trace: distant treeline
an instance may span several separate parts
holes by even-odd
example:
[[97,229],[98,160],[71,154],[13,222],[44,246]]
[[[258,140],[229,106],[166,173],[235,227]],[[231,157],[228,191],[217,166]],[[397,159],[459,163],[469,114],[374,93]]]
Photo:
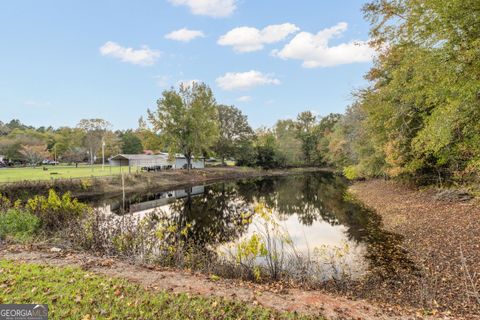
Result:
[[[26,125],[17,120],[4,123],[0,121],[0,154],[5,158],[4,162],[35,165],[46,159],[72,163],[101,161],[103,143],[105,159],[120,153],[137,154],[149,151],[155,152],[165,151],[219,158],[220,162],[235,161],[237,165],[268,168],[295,166],[317,166],[326,164],[326,139],[341,115],[333,114],[321,119],[308,111],[300,113],[296,119],[280,120],[271,128],[263,127],[253,131],[244,115],[235,106],[215,105],[207,120],[188,117],[184,124],[172,115],[179,113],[150,112],[148,122],[140,118],[138,128],[134,129],[113,131],[109,122],[102,119],[82,119],[76,127],[35,127]],[[175,123],[167,128],[159,128],[159,121],[168,121]],[[195,126],[195,122],[206,123],[209,130]],[[198,113],[185,108],[184,115]],[[167,91],[178,95],[182,89]],[[201,83],[202,90],[211,90]],[[181,130],[190,125],[192,130]],[[159,108],[164,108],[163,102],[159,103]],[[199,139],[198,135],[204,135],[203,139]],[[190,91],[198,89],[185,88]]]
[[108,122],[102,119],[84,119],[75,127],[62,127],[58,128],[48,127],[41,127],[37,128],[23,124],[18,119],[6,123],[0,122],[0,154],[5,158],[4,163],[29,164],[37,164],[46,159],[74,163],[95,161],[96,158],[101,158],[102,143],[104,146],[105,158],[122,152],[129,153],[143,153],[144,145],[148,147],[155,142],[156,135],[147,130],[140,128],[136,130],[112,131]]
[[36,128],[22,124],[19,120],[13,120],[7,123],[0,122],[0,155],[3,155],[8,163],[19,163],[35,165],[46,159],[72,163],[101,161],[102,151],[106,159],[120,153],[133,154],[166,151],[172,154],[183,153],[189,162],[192,157],[215,157],[225,164],[227,160],[234,160],[237,165],[268,168],[295,166],[317,166],[326,164],[328,148],[326,140],[341,117],[338,113],[320,119],[309,111],[300,113],[296,119],[280,120],[271,128],[252,129],[245,115],[236,107],[217,104],[210,88],[203,83],[194,83],[188,86],[181,85],[177,90],[173,88],[163,92],[155,110],[148,110],[147,120],[140,118],[136,129],[111,131],[111,123],[102,119],[81,119],[76,127],[47,128],[43,127]]

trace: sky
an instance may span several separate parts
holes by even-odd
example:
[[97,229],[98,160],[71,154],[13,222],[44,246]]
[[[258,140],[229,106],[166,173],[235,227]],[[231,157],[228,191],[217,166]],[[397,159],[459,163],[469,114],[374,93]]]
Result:
[[156,109],[156,102],[164,90],[181,83],[204,82],[211,87],[218,103],[236,106],[246,114],[252,127],[271,126],[279,119],[294,118],[300,112],[309,110],[322,117],[332,112],[342,113],[352,100],[351,92],[367,85],[363,77],[370,67],[374,52],[367,46],[369,25],[362,18],[361,8],[364,1],[358,0],[122,0],[5,0],[0,3],[0,121],[6,122],[14,118],[33,126],[74,126],[83,118],[102,118],[111,122],[115,129],[137,128],[138,118],[146,115],[147,109]]

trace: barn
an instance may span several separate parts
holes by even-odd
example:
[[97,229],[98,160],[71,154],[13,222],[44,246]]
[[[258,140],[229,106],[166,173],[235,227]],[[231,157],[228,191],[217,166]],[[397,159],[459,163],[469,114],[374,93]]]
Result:
[[[187,167],[187,161],[185,157],[183,156],[177,156],[175,159],[175,169],[186,169]],[[195,169],[196,168],[204,168],[205,166],[205,159],[203,158],[193,158],[191,161],[191,168]]]
[[[186,169],[187,167],[187,160],[185,156],[181,154],[177,154],[175,155],[175,159],[174,163],[172,160],[172,167],[175,169]],[[204,168],[205,166],[205,159],[203,158],[192,158],[191,163],[191,168],[195,169],[196,168]],[[168,153],[161,153],[161,155],[165,155],[168,159]]]
[[131,168],[131,167],[150,168],[166,169],[172,166],[171,162],[163,155],[157,155],[135,154],[120,154],[113,157],[109,159],[111,166],[125,166]]
[[[184,155],[176,154],[174,160],[170,159],[169,154],[167,153],[162,153],[154,155],[142,154],[120,154],[110,158],[110,165],[114,166],[137,167],[144,168],[148,170],[153,169],[157,170],[176,169],[187,169],[187,161]],[[205,158],[194,158],[191,162],[191,168],[205,168]]]

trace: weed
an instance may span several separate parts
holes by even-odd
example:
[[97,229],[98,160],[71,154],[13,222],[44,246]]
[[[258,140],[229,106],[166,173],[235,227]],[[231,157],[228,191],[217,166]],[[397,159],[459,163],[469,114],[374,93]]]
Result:
[[39,218],[27,211],[19,209],[9,209],[6,211],[0,212],[0,240],[10,236],[13,240],[22,242],[30,240],[39,228],[40,224]]
[[41,227],[46,230],[51,231],[57,230],[68,225],[71,222],[83,217],[86,213],[90,211],[90,207],[87,205],[80,202],[76,199],[72,199],[68,192],[60,196],[52,189],[49,192],[48,197],[40,196],[36,196],[28,200],[24,208],[39,217],[41,222]]

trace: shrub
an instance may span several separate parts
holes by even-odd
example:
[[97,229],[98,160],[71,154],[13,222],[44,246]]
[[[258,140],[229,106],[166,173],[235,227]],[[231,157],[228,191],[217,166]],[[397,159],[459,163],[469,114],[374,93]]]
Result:
[[267,248],[265,244],[264,239],[256,233],[255,233],[250,237],[242,240],[236,244],[236,262],[251,271],[255,280],[260,280],[261,274],[261,270],[256,264],[256,260],[261,257],[266,257],[268,254]]
[[8,236],[12,237],[15,240],[23,241],[27,240],[33,236],[38,230],[40,225],[40,221],[38,217],[25,210],[17,209],[10,209],[6,211],[0,212],[0,239],[4,239]]
[[355,180],[359,178],[359,176],[357,170],[355,166],[348,166],[343,169],[343,173],[346,178],[350,180]]
[[81,218],[91,210],[89,206],[80,202],[76,199],[72,199],[69,192],[64,194],[60,197],[52,188],[49,192],[48,197],[40,196],[36,196],[28,200],[25,208],[31,213],[40,218],[42,228],[48,230],[56,230],[66,226],[70,222],[75,221],[80,218]]
[[11,203],[10,199],[2,194],[0,194],[0,210],[5,211],[11,208],[12,207],[12,203]]

